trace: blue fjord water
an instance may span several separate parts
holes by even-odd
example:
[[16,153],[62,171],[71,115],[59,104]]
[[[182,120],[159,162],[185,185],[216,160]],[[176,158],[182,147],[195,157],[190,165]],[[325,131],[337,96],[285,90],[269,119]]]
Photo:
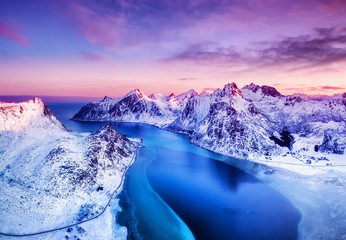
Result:
[[[120,201],[123,211],[118,217],[118,221],[129,229],[129,239],[193,239],[252,239],[296,239],[300,217],[300,213],[286,198],[263,182],[233,166],[227,163],[229,158],[213,153],[190,144],[186,135],[168,132],[149,125],[132,123],[113,123],[114,127],[120,132],[129,137],[142,138],[144,147],[139,149],[136,161],[130,169],[126,177],[123,190],[120,196]],[[91,122],[78,122],[69,120],[85,103],[50,103],[47,104],[68,129],[78,132],[95,132],[102,125],[107,123]]]

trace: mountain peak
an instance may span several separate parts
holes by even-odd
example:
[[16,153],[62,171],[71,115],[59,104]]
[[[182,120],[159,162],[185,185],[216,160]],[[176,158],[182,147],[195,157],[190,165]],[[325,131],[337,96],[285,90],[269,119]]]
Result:
[[32,101],[34,104],[44,105],[44,104],[41,98],[37,97],[33,97],[35,98],[32,100],[27,101],[30,102]]
[[36,97],[33,99],[25,102],[13,103],[0,102],[0,130],[11,131],[17,131],[22,130],[26,128],[30,125],[35,126],[45,126],[48,124],[59,125],[60,128],[62,125],[56,118],[54,114],[44,103],[40,98]]
[[148,96],[150,99],[156,100],[157,99],[155,95],[155,93],[154,95],[153,93]]
[[262,93],[265,95],[274,97],[278,97],[282,96],[280,92],[279,92],[273,87],[268,86],[264,85],[265,86],[261,86]]
[[185,100],[186,99],[190,99],[192,97],[198,96],[198,93],[193,89],[191,89],[177,96],[177,98],[181,101]]
[[199,96],[204,97],[204,96],[208,96],[209,94],[207,91],[203,90],[199,95]]
[[230,83],[229,83],[224,86],[223,91],[226,94],[233,97],[237,97],[239,96],[241,97],[242,95],[240,90],[234,82]]
[[250,90],[255,93],[261,88],[260,86],[253,83],[249,83],[251,84],[245,86],[244,89],[246,89]]
[[103,102],[108,102],[113,100],[113,99],[107,96],[105,96],[102,101]]
[[124,96],[130,96],[135,95],[139,98],[141,98],[145,95],[138,89],[134,89],[127,94]]
[[176,94],[171,93],[167,98],[168,101],[177,101],[178,100],[176,96],[174,95]]
[[261,91],[263,95],[268,96],[275,97],[279,97],[283,95],[274,88],[275,87],[265,86],[267,85],[260,86],[253,83],[250,84],[245,86],[243,89],[246,89],[252,91],[254,93],[258,93],[256,92]]

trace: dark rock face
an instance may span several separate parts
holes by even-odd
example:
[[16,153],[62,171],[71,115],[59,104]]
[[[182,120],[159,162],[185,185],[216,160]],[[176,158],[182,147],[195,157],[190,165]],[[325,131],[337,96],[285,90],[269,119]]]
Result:
[[280,146],[289,148],[291,151],[291,145],[294,139],[294,138],[290,133],[289,131],[285,130],[281,132],[281,137],[280,139],[274,136],[271,136],[270,139],[274,141],[274,142]]
[[[90,161],[91,172],[96,175],[99,169],[120,168],[124,167],[120,159],[128,157],[134,152],[135,147],[125,136],[116,131],[112,125],[108,123],[108,125],[101,127],[95,134],[91,135],[89,141],[92,143],[88,149],[86,156]],[[102,159],[102,161],[99,160]]]
[[113,100],[113,99],[107,96],[105,96],[102,101],[103,102],[108,102]]
[[261,86],[262,93],[265,95],[274,97],[278,97],[282,96],[281,93],[278,92],[275,88],[268,86]]
[[263,95],[264,94],[266,96],[276,97],[280,97],[282,96],[280,92],[277,91],[274,87],[266,86],[267,85],[260,86],[253,83],[250,84],[245,86],[244,89],[246,89],[250,90],[255,93],[257,93],[260,89]]
[[298,103],[302,102],[302,98],[300,97],[293,96],[289,97],[286,97],[285,102],[285,106],[293,106],[297,103]]
[[80,111],[75,114],[72,119],[77,120],[82,120],[86,118],[87,116],[91,120],[96,118],[103,113],[103,114],[107,113],[103,111],[100,111],[99,106],[98,104],[92,103],[88,103],[88,104],[82,107]]

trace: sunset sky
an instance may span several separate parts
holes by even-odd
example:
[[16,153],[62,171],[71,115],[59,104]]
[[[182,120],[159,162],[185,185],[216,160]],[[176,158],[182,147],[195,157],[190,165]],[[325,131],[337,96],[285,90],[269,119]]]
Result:
[[173,92],[178,94],[193,87],[198,93],[204,89],[222,88],[227,82],[235,82],[241,87],[252,82],[261,85],[270,85],[276,87],[283,95],[298,92],[312,94],[332,94],[346,91],[346,0],[340,0],[161,0],[77,0],[73,1],[65,0],[0,0],[0,95],[40,95],[63,96],[85,96],[100,97],[106,95],[114,97],[120,96],[135,88],[139,88],[146,94],[159,92],[165,94]]

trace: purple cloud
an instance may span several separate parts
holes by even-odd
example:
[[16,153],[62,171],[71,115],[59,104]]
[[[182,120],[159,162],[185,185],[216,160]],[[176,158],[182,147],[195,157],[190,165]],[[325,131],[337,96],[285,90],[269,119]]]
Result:
[[287,37],[277,41],[263,43],[266,47],[263,49],[259,50],[259,56],[266,64],[275,64],[296,63],[302,65],[312,66],[316,65],[325,64],[346,60],[346,28],[337,29],[335,28],[318,28],[312,33],[295,37]]
[[111,58],[109,56],[102,53],[96,52],[84,52],[80,53],[86,61],[95,62],[102,62],[111,61]]
[[294,37],[285,37],[275,41],[259,42],[252,45],[257,48],[250,48],[242,51],[238,50],[231,46],[227,48],[223,47],[218,47],[216,44],[206,43],[191,45],[183,51],[165,60],[168,61],[188,61],[200,64],[207,64],[235,66],[245,66],[249,69],[254,68],[270,66],[284,66],[291,70],[329,64],[346,60],[346,28],[318,28],[311,33]]
[[25,47],[30,46],[30,43],[26,36],[22,35],[18,30],[20,27],[17,25],[7,23],[0,21],[0,37],[3,37],[13,42],[23,46]]
[[121,36],[124,30],[123,26],[126,20],[120,15],[115,15],[103,14],[97,11],[90,6],[82,4],[80,1],[66,1],[64,5],[65,7],[60,10],[63,17],[80,31],[83,36],[90,42],[96,45],[102,46],[107,49],[112,48],[118,45],[121,40]]
[[58,0],[48,2],[58,14],[66,20],[80,32],[86,39],[92,43],[105,48],[113,48],[121,46],[133,46],[149,42],[159,42],[165,39],[169,41],[176,40],[181,40],[182,37],[190,39],[203,38],[204,40],[210,38],[210,33],[228,30],[239,30],[255,26],[268,26],[272,23],[273,19],[279,19],[288,12],[293,11],[293,5],[290,0],[278,1],[260,1],[244,0],[240,1],[228,0],[224,1],[206,0],[188,0],[184,1],[178,0],[167,1],[145,0],[140,1],[134,0],[116,0],[112,1],[80,0],[71,1],[65,0]]
[[319,0],[319,6],[322,10],[334,13],[338,13],[345,12],[346,6],[346,1],[342,0]]
[[234,63],[238,63],[242,62],[247,61],[247,57],[245,57],[242,53],[238,51],[232,46],[227,48],[222,47],[218,47],[216,43],[212,43],[204,43],[194,44],[189,46],[183,51],[172,57],[167,59],[169,61],[191,61],[200,64],[200,63],[213,64]]

